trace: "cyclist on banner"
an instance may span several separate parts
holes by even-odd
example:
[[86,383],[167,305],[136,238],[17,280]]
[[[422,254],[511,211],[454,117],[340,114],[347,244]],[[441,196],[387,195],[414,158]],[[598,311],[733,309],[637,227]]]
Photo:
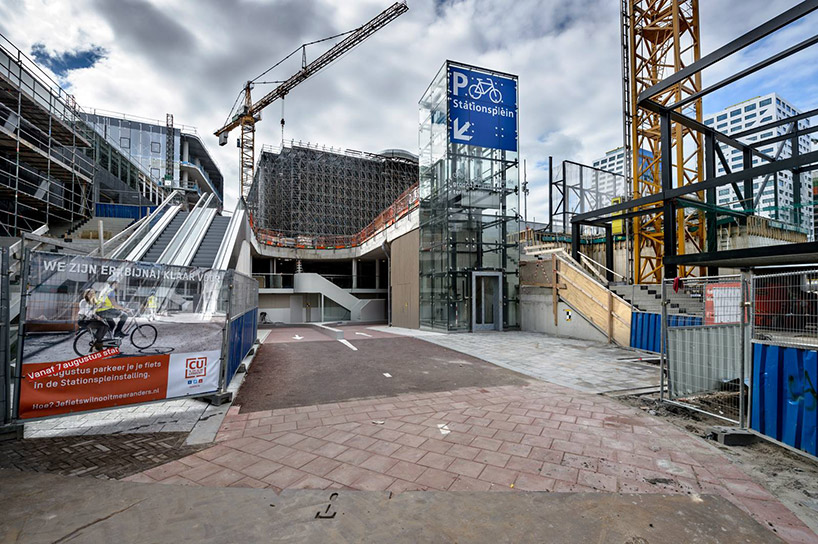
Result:
[[107,322],[109,327],[113,332],[113,337],[123,337],[124,333],[122,329],[127,320],[127,310],[118,304],[116,290],[119,283],[116,279],[108,280],[106,287],[101,290],[96,310],[97,315]]
[[102,349],[102,341],[109,329],[104,319],[97,314],[95,310],[97,303],[96,294],[94,290],[89,288],[84,291],[82,299],[79,304],[78,316],[78,325],[90,331],[94,336],[94,342],[93,346],[96,351]]
[[156,318],[158,307],[158,301],[156,295],[156,290],[152,289],[147,299],[145,306],[145,314],[148,320],[151,321],[155,320]]

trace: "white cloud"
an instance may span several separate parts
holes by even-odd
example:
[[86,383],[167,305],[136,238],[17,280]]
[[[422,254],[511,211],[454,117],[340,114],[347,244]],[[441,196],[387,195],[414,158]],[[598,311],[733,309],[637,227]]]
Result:
[[[286,137],[339,147],[373,151],[396,147],[417,151],[417,101],[445,59],[451,59],[517,74],[520,82],[520,149],[527,163],[532,192],[529,198],[529,217],[547,217],[547,171],[540,167],[549,157],[587,162],[621,144],[621,99],[618,2],[607,0],[548,1],[412,0],[408,12],[320,74],[299,86],[285,99]],[[91,68],[70,72],[67,81],[80,104],[160,120],[171,111],[177,123],[196,126],[225,175],[227,204],[231,207],[238,193],[238,155],[232,134],[229,145],[220,149],[212,132],[221,126],[242,85],[305,42],[354,28],[386,7],[390,0],[274,0],[176,0],[172,1],[124,0],[22,0],[0,5],[0,30],[25,52],[39,41],[55,53],[96,46],[106,48],[108,56]],[[774,2],[750,1],[701,2],[702,55],[797,3],[793,0]],[[258,127],[257,144],[277,144],[280,139],[280,104],[270,105]],[[793,44],[810,26],[771,38],[769,47],[776,51],[781,43]],[[747,64],[747,58],[737,58],[707,74],[704,81],[716,81],[728,69]],[[298,68],[300,55],[267,77],[282,80]],[[308,48],[309,59],[319,55],[327,44]],[[255,98],[272,87],[258,86]]]

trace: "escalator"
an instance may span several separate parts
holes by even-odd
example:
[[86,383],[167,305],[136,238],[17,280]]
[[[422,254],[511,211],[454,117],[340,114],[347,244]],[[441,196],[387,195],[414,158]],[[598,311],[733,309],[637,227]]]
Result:
[[191,266],[205,268],[212,268],[216,257],[223,242],[224,236],[231,221],[231,217],[215,216],[211,222],[207,231],[189,265]]
[[140,260],[147,262],[157,262],[160,257],[168,245],[179,230],[189,215],[189,212],[181,211],[175,215],[171,221],[145,253]]

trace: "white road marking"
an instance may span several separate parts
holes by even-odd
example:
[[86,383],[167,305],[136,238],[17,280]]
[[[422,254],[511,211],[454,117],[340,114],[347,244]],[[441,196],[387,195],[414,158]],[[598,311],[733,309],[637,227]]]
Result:
[[442,435],[446,435],[450,433],[451,432],[447,425],[448,424],[438,424],[437,426]]
[[383,373],[383,374],[386,378],[390,378],[393,376],[389,373]]
[[337,340],[351,349],[356,351],[359,349],[354,346],[347,340],[343,339],[341,339]]
[[303,337],[297,334],[291,338],[294,338],[292,339],[299,340],[303,339]]
[[354,334],[368,337],[372,337],[372,335],[365,333],[361,332],[357,332]]

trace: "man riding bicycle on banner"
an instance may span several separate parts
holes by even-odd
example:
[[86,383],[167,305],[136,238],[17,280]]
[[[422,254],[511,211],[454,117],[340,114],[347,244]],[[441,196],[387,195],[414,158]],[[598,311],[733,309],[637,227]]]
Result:
[[101,290],[96,311],[97,315],[107,322],[114,337],[123,337],[124,333],[122,329],[127,320],[127,310],[118,304],[116,289],[118,286],[118,280],[109,280],[108,284]]

